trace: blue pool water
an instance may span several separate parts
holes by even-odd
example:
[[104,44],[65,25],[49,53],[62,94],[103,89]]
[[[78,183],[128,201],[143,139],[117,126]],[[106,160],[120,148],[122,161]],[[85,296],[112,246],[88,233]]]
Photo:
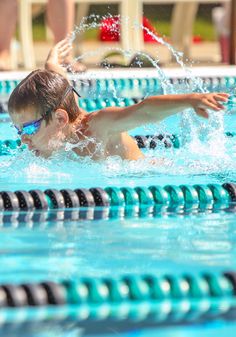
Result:
[[[236,242],[235,219],[235,210],[226,211],[222,209],[185,213],[181,209],[177,212],[165,211],[154,218],[148,212],[143,217],[91,220],[60,220],[60,211],[56,220],[44,220],[34,221],[25,219],[21,220],[12,214],[7,218],[2,215],[1,228],[1,255],[0,260],[4,270],[0,275],[0,283],[15,283],[48,280],[77,279],[82,276],[91,277],[111,277],[129,274],[135,275],[150,273],[155,274],[172,273],[176,275],[188,272],[235,270]],[[166,149],[161,143],[156,150],[145,150],[146,158],[135,163],[122,161],[118,158],[110,158],[102,163],[95,163],[87,159],[77,159],[69,152],[64,159],[60,153],[47,162],[35,157],[26,150],[18,151],[10,156],[0,156],[0,190],[38,189],[55,188],[82,188],[114,186],[135,186],[197,184],[236,182],[235,138],[225,137],[223,131],[235,132],[236,116],[228,112],[224,118],[224,131],[215,128],[215,115],[210,121],[210,128],[206,127],[203,142],[193,138],[185,140],[187,132],[191,132],[183,122],[182,116],[172,117],[160,124],[132,130],[131,135],[156,134],[166,132],[181,135],[184,144],[178,149]],[[164,327],[158,329],[138,329],[120,334],[122,336],[144,336],[150,337],[158,335],[162,337],[177,336],[210,336],[221,334],[228,336],[235,336],[236,326],[232,323],[220,321],[192,326]],[[54,328],[22,332],[21,336],[79,336],[78,328],[73,327],[67,331],[54,326]],[[2,114],[0,125],[0,140],[15,139],[15,131],[11,126],[7,115]],[[107,336],[114,336],[119,333],[111,328],[106,330]],[[161,164],[149,164],[152,158],[157,158]],[[13,328],[9,336],[17,335]]]

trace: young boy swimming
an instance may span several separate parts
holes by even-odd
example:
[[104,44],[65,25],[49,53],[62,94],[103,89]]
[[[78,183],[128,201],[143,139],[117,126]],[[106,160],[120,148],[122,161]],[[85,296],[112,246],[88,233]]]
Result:
[[133,138],[128,135],[127,131],[148,123],[160,121],[167,117],[182,111],[187,108],[193,108],[198,116],[208,118],[207,108],[216,111],[224,109],[223,103],[227,102],[229,95],[225,93],[201,93],[166,95],[149,97],[137,104],[127,107],[110,107],[88,114],[76,104],[75,91],[64,74],[63,61],[72,49],[68,39],[64,39],[53,47],[49,54],[45,64],[45,69],[33,71],[16,87],[9,98],[8,109],[14,125],[21,139],[36,156],[49,157],[56,151],[65,148],[65,144],[72,144],[73,151],[80,156],[90,156],[93,160],[98,160],[115,155],[127,160],[137,160],[144,157]]

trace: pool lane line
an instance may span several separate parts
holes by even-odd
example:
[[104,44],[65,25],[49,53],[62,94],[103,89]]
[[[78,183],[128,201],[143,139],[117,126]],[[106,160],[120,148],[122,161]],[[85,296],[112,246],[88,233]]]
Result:
[[218,184],[170,185],[161,186],[157,185],[150,186],[124,187],[119,187],[111,186],[104,188],[96,187],[87,189],[83,188],[68,189],[66,188],[60,190],[54,189],[45,189],[47,190],[33,189],[28,191],[24,190],[13,191],[0,191],[0,210],[2,214],[13,211],[18,212],[27,212],[57,210],[81,210],[79,211],[94,210],[99,214],[99,210],[103,211],[107,217],[122,217],[131,215],[136,213],[141,216],[147,213],[153,216],[161,214],[164,209],[177,213],[181,210],[193,210],[198,211],[224,209],[234,211],[236,198],[236,184],[232,183],[225,183],[222,185]]
[[[58,281],[50,280],[34,282],[0,284],[1,303],[0,314],[0,328],[7,324],[22,324],[27,321],[33,323],[43,321],[73,321],[81,324],[105,322],[111,326],[125,321],[131,329],[138,322],[156,326],[161,325],[172,325],[177,323],[188,324],[193,324],[200,321],[207,322],[217,319],[229,321],[235,321],[236,293],[236,275],[235,271],[217,272],[201,271],[203,272],[170,273],[122,275],[115,277],[80,277],[72,279]],[[102,328],[106,329],[106,325]]]

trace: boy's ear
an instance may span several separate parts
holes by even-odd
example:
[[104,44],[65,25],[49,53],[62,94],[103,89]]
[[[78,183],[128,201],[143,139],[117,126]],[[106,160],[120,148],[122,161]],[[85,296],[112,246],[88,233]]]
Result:
[[61,110],[60,108],[56,110],[54,116],[55,116],[55,120],[58,127],[62,129],[65,126],[69,123],[69,118],[68,114],[66,110],[62,109]]

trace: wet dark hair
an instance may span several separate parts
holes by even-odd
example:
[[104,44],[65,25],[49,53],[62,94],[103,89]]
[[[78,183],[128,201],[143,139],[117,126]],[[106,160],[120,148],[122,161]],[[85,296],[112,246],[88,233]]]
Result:
[[9,113],[16,113],[25,109],[35,107],[35,111],[45,118],[47,124],[52,118],[52,112],[58,108],[62,108],[67,111],[70,122],[74,122],[79,115],[79,111],[73,91],[70,89],[63,100],[64,95],[70,85],[66,78],[56,72],[39,69],[32,72],[24,79],[19,83],[10,96],[8,103],[8,109]]

